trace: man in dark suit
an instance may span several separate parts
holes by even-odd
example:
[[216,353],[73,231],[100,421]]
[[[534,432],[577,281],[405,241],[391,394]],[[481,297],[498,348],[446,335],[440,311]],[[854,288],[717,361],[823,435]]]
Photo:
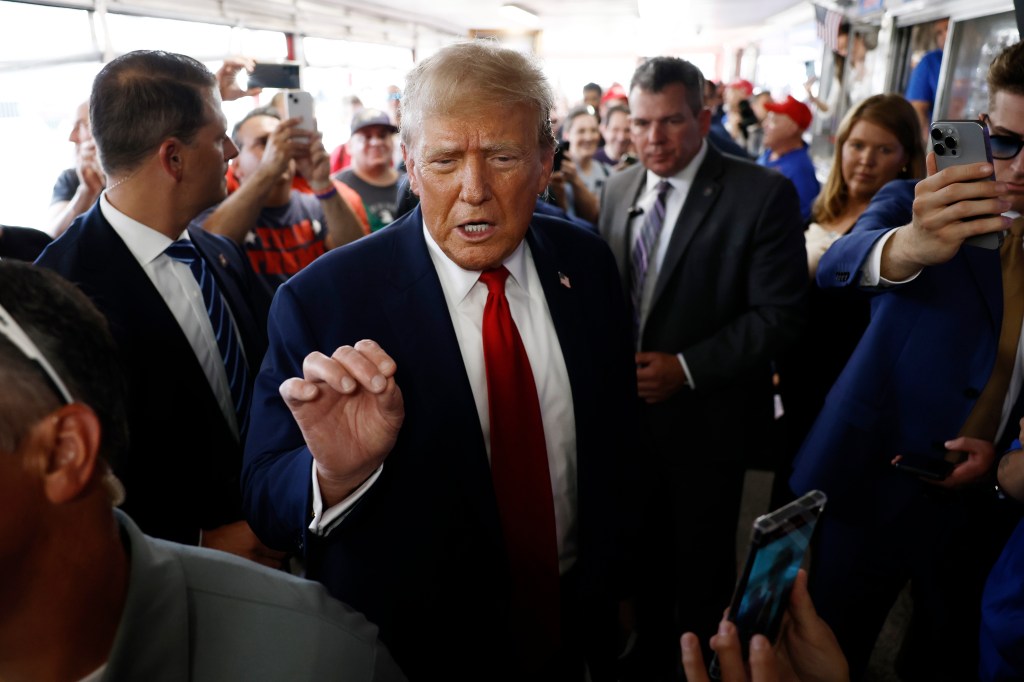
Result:
[[[594,679],[610,679],[616,653],[616,622],[623,581],[620,527],[628,520],[632,485],[627,469],[634,383],[626,312],[610,252],[601,240],[568,223],[532,214],[535,198],[545,188],[552,168],[554,141],[547,116],[552,96],[539,66],[515,51],[480,42],[450,46],[422,63],[409,75],[403,98],[403,150],[420,207],[379,233],[325,255],[279,288],[269,320],[270,347],[256,386],[243,478],[246,509],[253,527],[271,547],[304,548],[309,574],[366,614],[412,679],[582,679],[584,657]],[[497,317],[509,342],[505,347],[494,338]],[[512,377],[505,373],[513,356],[520,358]]]
[[630,98],[632,134],[641,164],[610,177],[602,198],[599,228],[615,254],[623,286],[633,304],[637,378],[641,408],[640,447],[655,458],[645,484],[651,547],[664,549],[645,557],[647,598],[641,601],[641,634],[667,665],[678,659],[674,647],[681,631],[712,632],[730,593],[735,574],[735,537],[744,467],[741,455],[755,443],[763,443],[772,415],[769,360],[798,335],[802,323],[807,274],[797,197],[791,183],[780,175],[718,152],[705,141],[711,113],[702,106],[703,77],[692,64],[677,58],[654,58],[639,67],[632,78]]
[[91,98],[92,131],[108,178],[107,188],[96,205],[45,251],[37,261],[78,285],[108,318],[129,378],[129,419],[133,455],[117,470],[127,489],[125,508],[148,534],[185,543],[206,545],[272,563],[280,556],[263,548],[241,517],[239,481],[241,442],[251,385],[265,349],[266,300],[238,246],[226,239],[186,227],[193,216],[225,195],[225,164],[238,152],[227,135],[215,78],[198,62],[185,56],[159,52],[134,52],[110,62],[96,78]]
[[[818,283],[823,287],[864,288],[874,292],[871,323],[825,402],[796,459],[791,484],[797,493],[816,487],[829,494],[829,513],[819,528],[811,581],[812,594],[848,656],[854,680],[864,672],[888,611],[909,579],[913,584],[914,616],[903,650],[908,679],[961,680],[977,675],[979,608],[985,577],[1010,533],[1019,510],[1007,509],[993,495],[992,465],[1018,433],[1017,422],[1024,412],[1022,397],[1021,328],[1024,315],[1024,252],[1022,246],[1024,199],[1024,43],[1007,47],[988,67],[989,110],[981,118],[990,131],[993,161],[937,170],[933,154],[928,157],[929,177],[921,182],[895,181],[879,191],[852,231],[830,247],[818,267]],[[952,469],[941,483],[921,481],[912,471],[896,472],[891,461],[912,456],[922,459],[916,466]],[[965,240],[1009,229],[999,249],[978,247]]]

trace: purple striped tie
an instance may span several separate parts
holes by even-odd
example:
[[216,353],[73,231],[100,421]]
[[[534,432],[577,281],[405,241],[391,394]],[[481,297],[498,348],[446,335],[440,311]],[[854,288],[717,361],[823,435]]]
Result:
[[663,178],[656,186],[657,198],[651,210],[645,215],[645,219],[635,243],[632,258],[632,269],[631,296],[633,307],[635,337],[639,339],[641,313],[641,304],[646,277],[652,255],[663,227],[666,211],[666,196],[671,188],[671,184]]

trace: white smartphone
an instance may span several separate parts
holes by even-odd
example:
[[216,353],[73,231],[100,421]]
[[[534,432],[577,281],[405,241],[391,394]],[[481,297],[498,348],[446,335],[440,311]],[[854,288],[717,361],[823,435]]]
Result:
[[308,130],[316,130],[313,106],[313,100],[312,95],[308,92],[300,90],[292,90],[287,92],[285,98],[287,118],[300,118],[301,120],[299,127]]
[[[992,165],[993,161],[988,131],[979,121],[963,120],[951,120],[947,121],[935,121],[930,128],[930,143],[935,154],[936,166],[939,171],[952,166],[986,162]],[[964,242],[973,246],[990,249],[998,249],[1002,243],[1004,231],[972,236]],[[993,174],[988,180],[996,180]],[[976,219],[990,216],[978,216]]]

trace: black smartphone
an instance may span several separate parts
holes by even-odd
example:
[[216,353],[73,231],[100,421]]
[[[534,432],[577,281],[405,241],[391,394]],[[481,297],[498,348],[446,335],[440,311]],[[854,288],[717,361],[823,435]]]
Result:
[[[809,545],[815,526],[827,500],[823,492],[814,490],[773,512],[757,518],[753,525],[750,543],[744,570],[736,586],[727,617],[736,626],[746,659],[750,638],[756,634],[763,635],[773,642],[777,639],[783,616],[787,608],[792,587]],[[712,660],[709,670],[712,679],[719,679],[720,673],[717,657]]]
[[[984,162],[993,163],[990,140],[987,128],[978,121],[962,120],[951,120],[947,121],[935,121],[930,128],[930,143],[935,154],[936,166],[939,171],[952,166]],[[965,244],[990,249],[998,249],[1002,242],[1005,232],[998,232],[976,235],[965,240]],[[972,219],[986,218],[991,216],[978,216]],[[994,174],[987,179],[995,180]]]
[[266,63],[260,62],[255,64],[253,71],[249,74],[247,87],[252,88],[256,87],[265,88],[294,89],[300,89],[300,70],[298,62]]
[[916,453],[902,454],[892,462],[892,466],[899,471],[931,480],[940,481],[948,477],[957,464],[961,463],[966,457],[965,453],[949,451],[945,456],[928,455]]
[[561,169],[562,161],[569,148],[569,141],[562,141],[557,144],[555,151],[552,171],[558,171]]
[[638,157],[632,154],[626,153],[620,159],[619,163],[627,167],[632,165],[638,162]]

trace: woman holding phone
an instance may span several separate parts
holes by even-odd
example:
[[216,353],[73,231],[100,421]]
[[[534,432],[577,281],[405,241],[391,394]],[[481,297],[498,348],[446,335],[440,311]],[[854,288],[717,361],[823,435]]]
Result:
[[600,139],[598,116],[592,107],[582,106],[572,109],[567,115],[563,124],[563,135],[568,144],[562,158],[561,165],[551,176],[550,187],[556,203],[571,216],[577,216],[593,223],[597,222],[599,211],[599,197],[604,183],[612,169],[594,158]]

